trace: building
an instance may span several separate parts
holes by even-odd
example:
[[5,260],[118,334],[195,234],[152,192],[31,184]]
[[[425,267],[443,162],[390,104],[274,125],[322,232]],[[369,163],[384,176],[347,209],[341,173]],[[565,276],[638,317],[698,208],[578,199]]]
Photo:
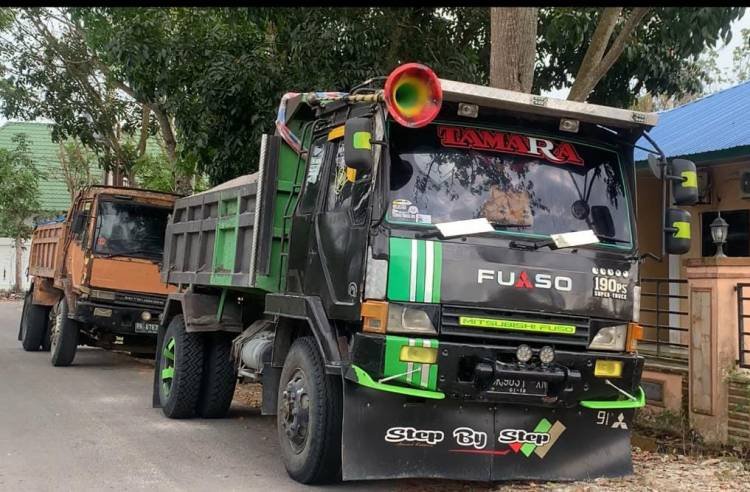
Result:
[[[646,328],[646,338],[640,349],[648,357],[643,377],[649,399],[655,406],[683,412],[689,419],[690,426],[710,441],[735,442],[750,446],[750,284],[750,254],[750,125],[746,116],[750,111],[750,82],[746,82],[660,114],[660,121],[650,134],[669,159],[683,158],[695,161],[698,171],[699,203],[690,207],[680,207],[692,213],[691,250],[687,255],[666,257],[660,262],[646,261],[642,266],[641,324]],[[661,185],[648,169],[646,152],[638,150],[635,155],[638,176],[637,195],[637,223],[641,253],[650,252],[661,255],[662,227],[660,214],[655,212],[661,209]],[[719,212],[729,225],[725,251],[729,258],[715,258],[716,248],[712,238],[710,225]],[[637,145],[651,147],[644,138]]]

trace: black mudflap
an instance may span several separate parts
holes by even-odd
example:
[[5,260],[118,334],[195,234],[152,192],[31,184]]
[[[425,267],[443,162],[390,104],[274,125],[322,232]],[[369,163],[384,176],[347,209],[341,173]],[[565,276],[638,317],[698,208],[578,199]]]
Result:
[[347,480],[423,477],[492,481],[513,480],[581,480],[632,474],[630,435],[633,410],[553,409],[504,405],[495,407],[485,404],[463,404],[448,400],[420,400],[374,390],[346,381],[345,390],[342,448],[343,478]]

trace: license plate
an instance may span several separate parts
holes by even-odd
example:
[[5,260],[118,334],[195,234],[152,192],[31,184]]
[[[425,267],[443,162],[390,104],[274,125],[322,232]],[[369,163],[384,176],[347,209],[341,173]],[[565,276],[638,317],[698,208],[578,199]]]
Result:
[[538,381],[515,378],[502,378],[500,379],[496,379],[493,385],[493,390],[502,393],[519,394],[538,395],[547,396],[547,381]]
[[159,325],[158,323],[151,323],[135,322],[135,332],[138,333],[154,334],[158,333]]

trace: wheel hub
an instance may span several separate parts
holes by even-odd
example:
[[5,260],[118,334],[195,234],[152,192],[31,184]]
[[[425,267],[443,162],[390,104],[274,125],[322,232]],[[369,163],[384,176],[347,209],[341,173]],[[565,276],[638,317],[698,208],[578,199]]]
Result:
[[281,423],[288,440],[292,448],[296,453],[300,453],[303,449],[305,444],[308,432],[309,414],[309,396],[306,389],[306,378],[305,374],[301,369],[297,369],[290,379],[282,393],[282,406],[281,410],[282,416]]
[[174,376],[175,358],[175,340],[173,336],[165,342],[162,352],[161,363],[161,377],[162,385],[165,397],[169,397]]

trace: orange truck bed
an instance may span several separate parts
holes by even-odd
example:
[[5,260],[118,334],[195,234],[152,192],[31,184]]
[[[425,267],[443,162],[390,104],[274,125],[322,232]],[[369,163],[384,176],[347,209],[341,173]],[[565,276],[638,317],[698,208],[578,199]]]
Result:
[[29,264],[29,275],[53,279],[61,266],[60,262],[62,261],[61,254],[63,247],[65,223],[59,222],[38,226],[34,231],[32,237]]

